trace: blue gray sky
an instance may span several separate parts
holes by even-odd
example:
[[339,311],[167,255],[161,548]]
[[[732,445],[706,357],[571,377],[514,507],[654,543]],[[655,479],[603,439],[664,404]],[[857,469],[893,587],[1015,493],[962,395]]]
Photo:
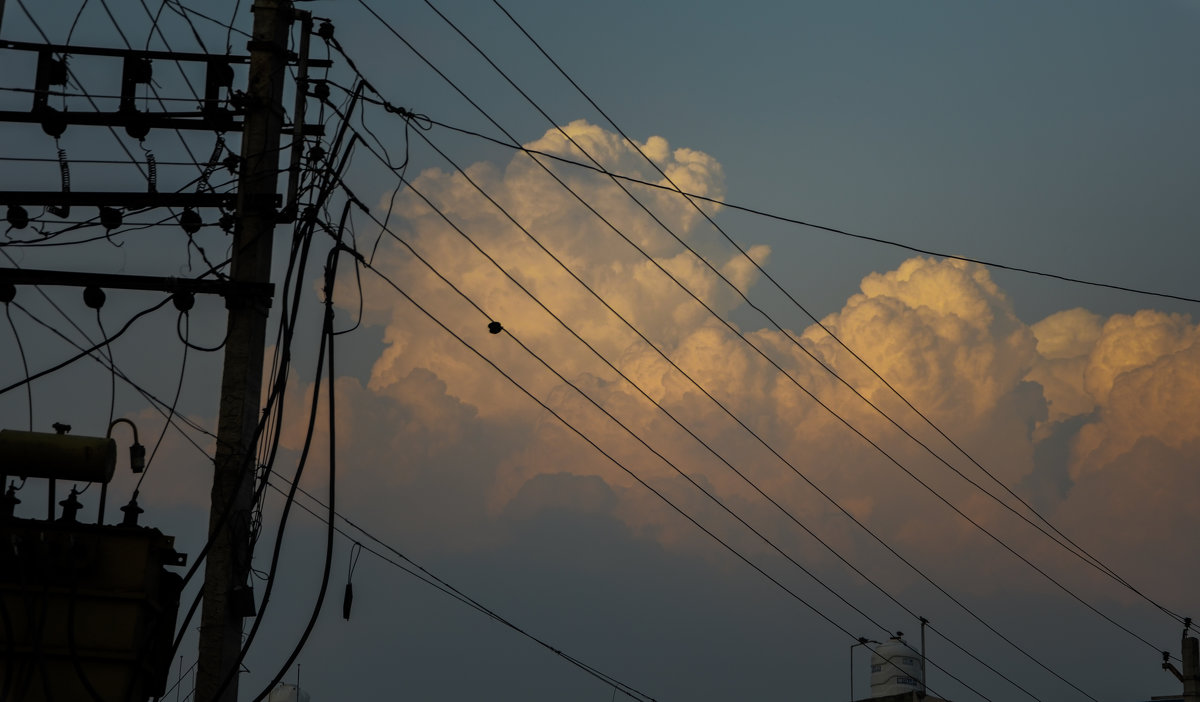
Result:
[[[344,50],[385,99],[439,123],[424,132],[372,104],[352,126],[397,164],[408,149],[408,180],[388,209],[398,178],[360,147],[346,172],[346,185],[391,227],[359,276],[343,257],[335,295],[339,328],[362,325],[337,339],[338,512],[530,634],[658,700],[815,700],[867,695],[867,657],[854,638],[918,637],[917,615],[930,619],[928,686],[944,699],[1133,701],[1178,691],[1157,651],[1174,651],[1194,601],[1200,345],[1194,302],[1084,285],[931,256],[704,203],[725,236],[680,197],[637,185],[630,189],[708,268],[603,176],[565,164],[551,167],[612,226],[592,214],[525,155],[441,125],[508,139],[358,2],[301,4],[333,25]],[[1195,87],[1197,2],[1029,2],[565,3],[510,0],[502,4],[652,161],[689,193],[935,252],[1193,299],[1200,94]],[[288,675],[320,701],[346,698],[612,700],[614,688],[368,552],[350,569],[351,540],[383,549],[347,525],[331,566],[330,594],[312,639]],[[490,2],[435,4],[551,118],[539,114],[424,2],[367,4],[524,146],[580,161],[582,147],[613,172],[656,183],[661,176]],[[111,348],[118,368],[200,427],[214,428],[220,355],[184,349],[180,335],[203,347],[221,342],[224,307],[204,299],[184,321],[169,307],[140,320]],[[101,236],[94,226],[47,239],[12,229],[1,251],[22,267],[189,276],[226,257],[226,236],[209,225],[190,243],[175,225]],[[52,41],[78,44],[164,48],[224,52],[225,28],[193,14],[195,34],[175,9],[185,6],[249,30],[247,3],[164,3],[157,35],[139,4],[90,2],[24,3]],[[165,420],[139,393],[91,360],[0,395],[0,426],[43,430],[62,420],[83,434],[103,434],[111,405],[155,440]],[[98,318],[71,289],[37,291],[21,288],[0,335],[4,387],[24,378],[17,339],[33,373],[76,352],[36,318],[78,341],[111,332],[160,296],[112,291]],[[300,510],[289,520],[277,585],[243,677],[242,697],[251,700],[287,657],[314,604],[323,566],[322,522]],[[140,489],[145,515],[194,556],[203,544],[212,440],[188,428],[200,451],[170,429]],[[147,187],[135,168],[82,163],[155,153],[160,190],[180,188],[196,175],[176,134],[152,132],[144,142],[74,126],[62,137],[76,190]],[[321,312],[319,265],[311,262],[298,283],[303,301],[275,484],[292,478],[304,443]],[[7,162],[0,189],[58,189],[58,164]],[[36,127],[3,126],[7,157],[56,158],[56,144]],[[119,68],[77,58],[71,66],[92,94],[111,94]],[[267,570],[283,500],[268,491],[255,568]],[[395,292],[385,276],[555,413],[551,413]],[[0,38],[38,42],[33,24],[10,0]],[[28,86],[33,62],[6,51],[4,89]],[[188,96],[179,72],[156,62],[155,85],[162,95]],[[333,102],[342,106],[355,75],[334,52]],[[370,253],[381,228],[356,211],[353,242]],[[300,484],[323,499],[327,460],[309,462]],[[1104,565],[1091,566],[1048,537],[1049,523]],[[836,341],[851,348],[942,431],[931,427]],[[45,489],[29,481],[19,513],[38,517]],[[202,132],[183,139],[199,161],[209,158],[215,138]],[[109,502],[124,503],[136,482],[121,466]],[[415,193],[421,193],[496,261],[486,260]],[[396,240],[404,240],[480,308],[476,310]],[[340,619],[341,590],[350,579],[356,595],[351,620]],[[279,229],[275,280],[282,282],[289,233]],[[312,455],[327,456],[329,430],[318,424]],[[25,109],[28,94],[4,91],[5,109]],[[196,657],[190,634],[177,661],[185,671]],[[423,135],[465,169],[469,181],[423,141]],[[323,261],[329,240],[317,239],[311,261]],[[531,235],[560,258],[570,275],[532,242]],[[525,231],[478,194],[485,189]],[[32,212],[51,231],[63,220]]]

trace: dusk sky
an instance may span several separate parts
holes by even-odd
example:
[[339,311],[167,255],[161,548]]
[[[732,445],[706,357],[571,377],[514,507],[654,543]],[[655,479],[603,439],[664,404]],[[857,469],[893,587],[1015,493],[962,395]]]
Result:
[[[334,227],[350,192],[372,211],[354,210],[346,233],[365,260],[341,256],[334,296],[336,336],[337,513],[341,514],[324,612],[288,678],[321,702],[349,699],[611,701],[624,695],[520,631],[656,700],[845,700],[868,695],[868,652],[851,644],[902,630],[915,646],[926,617],[929,691],[945,699],[1134,702],[1180,691],[1158,652],[1179,653],[1180,619],[1197,611],[1200,430],[1199,258],[1200,2],[1195,0],[1016,2],[627,2],[321,0],[297,5],[332,22],[338,43],[377,92],[350,121],[360,140],[325,215]],[[194,348],[220,345],[226,312],[220,299],[200,299],[185,319],[170,305],[136,320],[111,349],[128,380],[177,409],[139,488],[143,523],[163,529],[193,559],[205,541],[221,355]],[[165,210],[134,214],[107,238],[89,207],[62,218],[29,208],[42,232],[8,229],[0,266],[192,277],[230,255],[214,211],[191,242]],[[242,53],[251,16],[247,2],[133,2],[92,0],[8,1],[0,39],[42,42],[24,7],[52,42],[73,44]],[[36,125],[4,125],[0,190],[59,190],[58,147],[69,155],[73,190],[146,190],[131,160],[155,154],[158,190],[188,189],[214,150],[214,134],[153,131],[143,142],[99,128],[71,126],[57,144]],[[273,594],[245,664],[240,699],[252,700],[284,662],[313,610],[323,566],[329,442],[324,380],[300,499],[289,517]],[[21,288],[0,325],[0,388],[38,372],[78,353],[72,342],[89,346],[165,296],[113,290],[97,315],[70,289]],[[110,415],[130,418],[153,449],[167,418],[130,384],[89,359],[0,395],[0,427],[103,435]],[[322,270],[332,239],[319,230],[298,283],[301,305],[272,485],[287,490],[306,440],[323,311]],[[34,55],[5,49],[0,110],[28,109]],[[267,489],[253,587],[261,600],[284,499]],[[70,66],[88,93],[115,93],[121,64],[76,56]],[[402,571],[396,551],[511,623],[512,629]],[[345,56],[330,50],[331,103],[344,110],[356,77]],[[292,234],[287,224],[276,229],[274,338]],[[162,97],[191,97],[175,65],[156,61],[154,82]],[[108,496],[110,522],[138,483],[122,459]],[[17,515],[44,517],[45,485],[30,479]],[[328,145],[342,120],[311,99],[308,121],[325,120]],[[185,637],[175,665],[186,672],[196,660],[195,631]],[[530,150],[600,166],[629,180],[518,150],[510,139]],[[505,9],[583,91],[582,95],[504,13]],[[346,582],[355,585],[351,619],[340,616]],[[80,497],[94,520],[98,487]],[[380,101],[420,115],[409,123]],[[184,73],[202,91],[202,71]]]

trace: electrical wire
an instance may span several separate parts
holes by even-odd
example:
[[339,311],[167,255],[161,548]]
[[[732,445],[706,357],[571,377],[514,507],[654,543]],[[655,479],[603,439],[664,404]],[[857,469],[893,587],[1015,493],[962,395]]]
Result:
[[119,338],[140,318],[160,309],[172,300],[168,297],[158,303],[135,314],[115,333],[90,347],[51,367],[28,376],[24,379],[10,384],[0,389],[0,396],[16,388],[29,385],[33,381],[62,369],[95,352]]
[[[327,337],[328,353],[327,381],[328,385],[328,401],[329,464],[328,475],[329,493],[326,523],[326,550],[319,592],[305,629],[288,657],[271,681],[260,693],[253,698],[253,702],[260,702],[268,696],[285,674],[302,650],[314,628],[327,592],[332,564],[335,522],[336,466],[335,360],[334,356],[335,336],[333,326],[333,293],[339,252],[344,248],[340,241],[328,255],[325,274],[325,314],[323,334]],[[295,491],[289,493],[285,505],[285,512],[295,501]],[[298,488],[300,480],[299,468],[293,483],[293,488]],[[282,537],[284,517],[282,517],[278,534]],[[319,383],[319,377],[314,384],[314,419],[316,396],[315,385]]]
[[[335,511],[333,516],[378,546],[381,550],[364,545],[348,532],[340,527],[335,528],[339,534],[362,550],[370,553],[382,561],[402,571],[432,588],[505,626],[612,687],[627,697],[650,701],[654,698],[566,653],[499,614],[417,563],[393,546],[384,541],[341,513]],[[301,487],[296,490],[323,509],[328,509],[327,505]],[[296,506],[321,521],[327,518],[300,502]],[[270,488],[282,495],[288,494],[281,488],[271,483]],[[392,554],[395,558],[389,557],[384,551]]]
[[688,199],[712,204],[771,220],[901,249],[912,253],[976,264],[989,268],[1057,280],[1063,282],[1188,303],[1200,303],[1198,298],[1070,276],[1012,264],[1007,264],[969,256],[938,251],[877,236],[859,233],[790,216],[778,214],[764,209],[686,191],[670,186],[611,171],[601,166],[597,166],[559,155],[526,147],[511,139],[505,140],[429,118],[432,124],[464,135],[475,137],[518,152],[550,159],[563,164],[588,170],[632,184],[679,194]]
[[[12,317],[11,312],[11,300],[5,302],[5,314],[7,319],[20,355],[25,376],[27,381],[25,385],[27,394],[29,430],[33,432],[34,424],[34,417],[32,385],[28,382],[30,378],[28,362],[20,336]],[[4,489],[5,485],[0,485],[0,492]]]
[[154,460],[176,413],[181,394],[188,363],[188,352],[191,347],[187,342],[187,334],[188,330],[185,326],[183,342],[184,340],[178,380],[174,396],[165,419],[163,426],[154,444],[146,461],[145,466],[132,492],[131,501],[136,499],[142,485],[150,470],[155,464]]
[[116,366],[111,341],[108,337],[105,331],[102,319],[101,308],[97,306],[96,311],[97,326],[100,332],[100,337],[106,340],[103,348],[102,355],[106,356],[108,363],[113,369],[110,375],[111,380],[110,389],[110,405],[108,418],[105,427],[111,427],[115,413],[116,389]]
[[213,352],[223,349],[228,339],[228,328],[225,337],[217,345],[208,347],[197,345],[189,341],[189,332],[190,316],[189,311],[181,311],[177,319],[176,329],[179,340],[187,347],[200,352]]

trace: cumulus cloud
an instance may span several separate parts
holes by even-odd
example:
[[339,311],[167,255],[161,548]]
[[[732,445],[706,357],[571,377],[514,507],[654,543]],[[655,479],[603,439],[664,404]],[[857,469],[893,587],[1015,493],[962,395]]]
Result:
[[[749,549],[761,549],[680,475],[679,470],[797,551],[819,559],[821,551],[720,459],[726,459],[791,512],[853,557],[870,557],[874,545],[799,476],[797,470],[895,546],[950,578],[989,572],[1003,582],[1012,559],[941,502],[941,497],[1034,559],[1062,562],[1061,552],[911,440],[816,362],[823,363],[970,479],[1024,513],[1005,487],[1031,500],[1051,519],[1082,526],[1080,515],[1127,515],[1131,509],[1153,510],[1161,495],[1145,477],[1164,479],[1196,458],[1200,389],[1200,333],[1188,318],[1149,311],[1106,318],[1083,309],[1066,310],[1031,324],[1018,318],[1008,298],[980,265],[919,257],[866,277],[841,309],[803,330],[740,329],[734,334],[663,273],[664,269],[722,316],[737,310],[741,298],[600,174],[548,164],[605,219],[589,211],[523,154],[504,165],[474,164],[467,174],[502,205],[518,226],[480,195],[464,175],[429,169],[413,185],[496,262],[485,257],[412,192],[399,198],[400,235],[473,302],[466,302],[399,244],[382,245],[375,264],[451,330],[597,444],[601,454],[379,280],[364,277],[367,322],[383,327],[384,348],[364,385],[343,377],[337,385],[346,413],[341,443],[355,469],[404,494],[397,518],[413,526],[438,524],[437,539],[468,546],[503,537],[496,525],[517,523],[544,512],[600,514],[623,522],[631,534],[674,548],[709,549],[706,540],[619,466],[623,466],[692,513],[706,516]],[[754,292],[758,269],[719,241],[689,204],[661,190],[633,189],[671,231],[701,251],[739,290]],[[683,188],[715,197],[723,192],[721,166],[709,156],[652,136],[640,147]],[[662,178],[616,135],[582,121],[563,128],[607,169],[654,181]],[[829,334],[848,346],[1003,483],[1002,488],[947,444]],[[554,129],[529,146],[575,159],[583,155]],[[1097,546],[1119,561],[1136,540],[1125,537]],[[750,258],[766,264],[771,250],[754,245]],[[760,444],[726,410],[757,433],[779,456]],[[512,335],[487,333],[493,319]],[[383,491],[362,494],[362,500],[379,502]],[[618,422],[631,429],[654,450],[637,442]],[[859,429],[879,450],[844,426]]]

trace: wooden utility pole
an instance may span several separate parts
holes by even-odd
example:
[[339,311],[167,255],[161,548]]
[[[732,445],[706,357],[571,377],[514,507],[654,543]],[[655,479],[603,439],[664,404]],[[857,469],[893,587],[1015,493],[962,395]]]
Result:
[[[253,506],[253,485],[265,338],[268,316],[268,300],[245,299],[229,306],[209,527],[210,548],[206,562],[196,695],[198,702],[236,702],[243,618],[253,614],[253,596],[247,584],[251,562],[250,525]],[[232,245],[231,277],[235,282],[260,283],[269,281],[276,210],[273,205],[279,170],[280,135],[284,120],[282,101],[287,62],[287,41],[293,13],[290,0],[255,0],[251,9],[254,14],[246,109],[243,132],[241,173],[239,178],[237,224]]]

